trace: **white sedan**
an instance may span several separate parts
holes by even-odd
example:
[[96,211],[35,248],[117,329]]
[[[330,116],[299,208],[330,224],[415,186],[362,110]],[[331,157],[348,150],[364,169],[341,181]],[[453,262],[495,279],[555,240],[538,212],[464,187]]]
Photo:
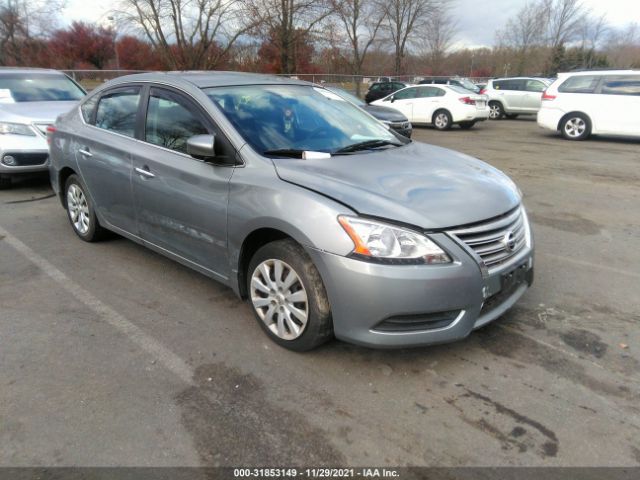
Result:
[[487,96],[474,93],[461,87],[450,85],[418,85],[404,88],[382,99],[372,102],[372,105],[388,106],[402,112],[409,120],[413,124],[433,125],[438,130],[449,130],[453,124],[457,124],[464,129],[470,129],[477,121],[483,121],[489,118],[489,110],[487,102]]

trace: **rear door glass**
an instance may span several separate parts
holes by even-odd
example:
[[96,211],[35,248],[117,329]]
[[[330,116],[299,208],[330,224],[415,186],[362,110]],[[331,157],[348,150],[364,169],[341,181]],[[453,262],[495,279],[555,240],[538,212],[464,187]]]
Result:
[[586,75],[576,75],[569,78],[562,83],[558,89],[559,92],[566,93],[594,93],[601,77],[602,76]]
[[627,76],[605,77],[601,89],[601,94],[620,95],[625,95],[640,96],[640,75],[625,75]]

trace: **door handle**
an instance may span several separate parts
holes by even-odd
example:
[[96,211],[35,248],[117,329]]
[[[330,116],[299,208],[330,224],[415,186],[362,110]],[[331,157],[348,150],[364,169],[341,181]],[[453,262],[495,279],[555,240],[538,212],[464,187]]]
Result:
[[91,157],[94,155],[87,149],[88,150],[83,149],[79,149],[78,152],[82,155],[86,157]]
[[141,168],[137,168],[136,166],[135,171],[139,174],[147,178],[154,178],[155,176],[155,174],[154,174],[148,170],[148,167]]

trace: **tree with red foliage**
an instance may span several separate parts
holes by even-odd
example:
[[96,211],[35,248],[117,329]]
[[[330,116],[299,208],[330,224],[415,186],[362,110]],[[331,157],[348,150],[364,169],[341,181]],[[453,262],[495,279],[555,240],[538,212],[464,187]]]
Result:
[[278,32],[273,28],[264,40],[258,52],[258,56],[261,70],[267,73],[317,73],[318,69],[312,62],[312,58],[315,50],[309,32],[299,29],[294,33],[295,39],[289,60],[289,66],[282,65],[282,48],[280,44]]
[[134,36],[127,35],[120,37],[117,41],[116,46],[118,54],[120,68],[127,70],[163,70],[167,68],[158,52],[154,50],[150,44]]
[[80,64],[88,64],[98,69],[102,69],[106,66],[108,61],[115,57],[114,44],[115,33],[112,29],[83,22],[73,22],[69,28],[55,31],[52,35],[49,43],[51,52],[55,59],[56,67],[69,69],[76,68]]

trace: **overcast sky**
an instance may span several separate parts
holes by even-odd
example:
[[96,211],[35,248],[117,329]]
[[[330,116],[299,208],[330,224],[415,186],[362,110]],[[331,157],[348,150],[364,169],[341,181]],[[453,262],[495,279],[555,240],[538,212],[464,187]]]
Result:
[[[454,0],[456,4],[453,13],[458,22],[459,30],[456,40],[456,45],[472,47],[493,45],[495,38],[495,30],[503,25],[509,17],[515,13],[527,0]],[[632,22],[640,22],[640,0],[583,0],[584,4],[590,8],[597,16],[606,13],[609,23],[613,26],[620,26]],[[105,21],[106,13],[116,1],[104,0],[68,0],[67,7],[62,13],[63,18],[69,22],[76,20],[91,21]]]

